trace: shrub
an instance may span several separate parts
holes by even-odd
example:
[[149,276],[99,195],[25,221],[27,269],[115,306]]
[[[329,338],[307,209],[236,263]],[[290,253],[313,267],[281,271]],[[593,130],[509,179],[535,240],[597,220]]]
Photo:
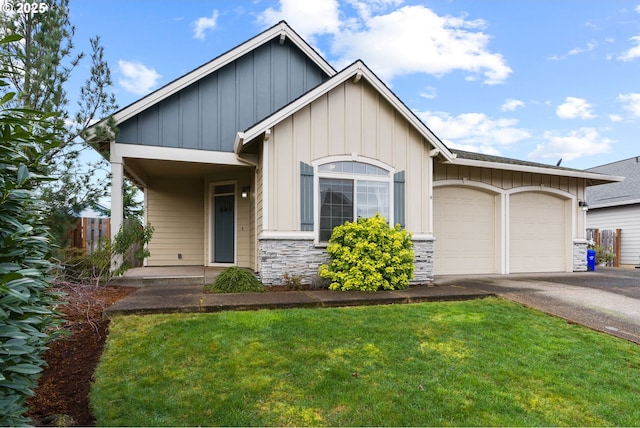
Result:
[[288,289],[293,290],[301,290],[303,287],[302,281],[303,277],[300,275],[296,275],[288,273],[290,272],[285,272],[283,275],[283,280],[284,284]]
[[406,288],[413,277],[414,265],[414,255],[410,233],[402,229],[398,224],[392,229],[384,218],[378,214],[370,219],[359,218],[357,222],[347,222],[340,226],[334,228],[327,250],[332,259],[329,265],[321,265],[320,270],[320,276],[331,281],[329,288],[333,290],[343,290],[376,291],[380,289],[392,290]]
[[205,291],[212,293],[232,293],[255,292],[261,292],[265,291],[264,285],[258,281],[253,273],[246,269],[235,267],[229,267],[219,274],[213,283],[205,287]]
[[[107,236],[99,242],[98,248],[89,254],[85,254],[84,250],[69,247],[61,251],[59,264],[61,268],[58,273],[63,280],[78,283],[92,282],[97,285],[123,273],[128,269],[136,265],[136,262],[141,261],[150,254],[147,248],[154,231],[153,227],[149,224],[145,227],[136,219],[126,219],[123,223],[113,242]],[[121,257],[122,261],[118,266],[114,266],[113,260]]]

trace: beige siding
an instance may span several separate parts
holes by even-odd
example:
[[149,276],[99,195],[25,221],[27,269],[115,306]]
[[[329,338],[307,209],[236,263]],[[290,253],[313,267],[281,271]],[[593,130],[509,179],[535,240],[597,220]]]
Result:
[[379,160],[393,167],[397,171],[406,171],[406,194],[422,196],[407,198],[406,223],[408,230],[417,233],[430,233],[430,198],[431,160],[429,156],[430,144],[364,80],[357,83],[346,82],[315,101],[275,127],[269,142],[268,200],[267,205],[270,230],[285,231],[298,231],[300,227],[300,196],[299,161],[310,163],[315,160],[328,156],[353,154]]
[[[202,265],[204,257],[203,253],[204,239],[204,215],[203,184],[201,179],[158,178],[153,180],[153,184],[146,191],[148,213],[147,220],[154,228],[154,233],[149,245],[150,256],[147,261],[148,266],[179,265]],[[182,254],[182,258],[178,259],[178,254]]]

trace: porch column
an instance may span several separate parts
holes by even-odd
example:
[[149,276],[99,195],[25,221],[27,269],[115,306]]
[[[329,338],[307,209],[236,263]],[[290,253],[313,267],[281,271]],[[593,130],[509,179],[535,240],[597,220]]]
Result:
[[[111,240],[114,241],[115,237],[120,230],[123,220],[123,177],[124,175],[122,162],[112,161],[111,166],[112,179],[111,186]],[[121,265],[122,261],[121,257],[117,256],[112,261],[112,269],[116,269]]]

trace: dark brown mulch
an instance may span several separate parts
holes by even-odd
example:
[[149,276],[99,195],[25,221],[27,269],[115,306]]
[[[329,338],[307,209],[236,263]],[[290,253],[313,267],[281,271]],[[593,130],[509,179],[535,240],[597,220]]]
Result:
[[92,426],[95,422],[89,406],[89,394],[94,372],[102,352],[107,335],[109,321],[102,317],[103,310],[132,292],[136,288],[97,286],[60,283],[54,288],[67,294],[64,300],[68,303],[59,310],[65,314],[65,321],[62,329],[70,332],[70,336],[64,336],[51,343],[44,355],[47,364],[39,380],[35,395],[28,400],[28,415],[36,426]]

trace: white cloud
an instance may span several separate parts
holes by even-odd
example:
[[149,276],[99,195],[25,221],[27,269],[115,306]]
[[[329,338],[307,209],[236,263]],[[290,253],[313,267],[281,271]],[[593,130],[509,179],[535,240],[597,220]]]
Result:
[[341,24],[339,17],[339,6],[337,0],[313,1],[291,0],[280,0],[280,9],[268,8],[259,16],[258,21],[267,25],[273,25],[281,20],[285,20],[304,38],[308,38],[312,40],[314,35],[323,34],[335,34],[339,31]]
[[501,111],[505,112],[510,111],[514,111],[519,108],[525,107],[525,103],[523,101],[515,99],[507,99],[501,107]]
[[119,60],[118,63],[120,73],[124,76],[119,80],[119,84],[125,88],[129,92],[139,95],[143,95],[151,91],[161,77],[155,70],[147,67],[141,63],[123,60]]
[[637,7],[636,5],[635,11],[639,13],[640,13],[640,5],[638,5]]
[[490,154],[499,154],[498,146],[506,146],[532,137],[528,130],[517,127],[518,121],[514,119],[493,119],[482,113],[464,113],[454,117],[444,112],[427,112],[417,113],[431,130],[443,140],[450,147]]
[[435,99],[437,96],[437,89],[434,87],[426,87],[418,94],[422,97],[428,99]]
[[640,58],[640,35],[638,36],[634,36],[629,39],[632,43],[636,43],[638,45],[636,46],[631,48],[622,55],[618,56],[618,59],[624,61],[630,61],[636,58]]
[[614,114],[610,114],[609,117],[610,121],[615,122],[621,122],[623,121],[623,117],[620,115]]
[[590,41],[592,42],[587,43],[587,46],[582,48],[575,48],[569,51],[568,54],[571,55],[576,55],[582,53],[588,52],[593,50],[599,45],[594,41]]
[[270,25],[284,18],[304,37],[312,41],[314,36],[331,35],[331,52],[338,58],[335,62],[339,69],[357,59],[363,59],[381,78],[390,80],[397,76],[418,73],[424,73],[440,76],[455,70],[462,70],[470,74],[473,80],[480,76],[486,84],[504,83],[512,71],[502,55],[491,51],[488,47],[491,37],[482,31],[486,26],[486,22],[480,19],[472,20],[465,17],[440,16],[425,6],[418,5],[395,8],[401,0],[351,0],[347,2],[359,15],[341,21],[340,5],[336,0],[314,1],[280,0],[279,9],[268,8],[257,18],[261,22]]
[[572,130],[564,134],[557,131],[548,131],[544,133],[543,138],[546,142],[538,145],[534,151],[530,153],[528,157],[532,159],[562,159],[566,161],[572,160],[587,155],[610,153],[612,149],[613,140],[601,136],[596,128],[581,128],[577,130]]
[[486,25],[485,21],[446,16],[439,16],[430,9],[419,5],[400,8],[388,14],[375,16],[363,23],[363,29],[346,29],[334,40],[333,51],[341,56],[344,64],[360,57],[383,78],[392,79],[396,76],[417,73],[426,73],[440,76],[455,70],[462,70],[474,75],[481,74],[487,84],[501,83],[510,75],[511,69],[501,54],[493,53],[488,50],[490,36],[478,30]]
[[627,94],[622,94],[618,95],[617,100],[623,104],[624,109],[630,112],[635,116],[640,118],[640,93],[631,93]]
[[193,24],[193,31],[194,33],[193,37],[200,40],[205,40],[206,34],[205,36],[205,31],[214,29],[217,25],[218,11],[215,9],[210,17],[199,17]]
[[573,119],[577,118],[584,119],[592,119],[596,117],[592,112],[592,106],[584,99],[573,97],[567,97],[564,103],[558,106],[556,110],[557,116],[562,119]]

